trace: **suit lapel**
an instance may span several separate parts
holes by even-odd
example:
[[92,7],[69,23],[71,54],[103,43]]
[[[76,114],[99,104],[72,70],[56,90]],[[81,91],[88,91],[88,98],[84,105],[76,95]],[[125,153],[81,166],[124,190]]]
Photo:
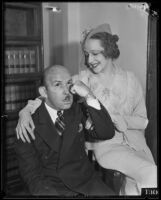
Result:
[[39,108],[37,115],[37,119],[35,125],[35,133],[36,131],[39,135],[53,150],[58,151],[58,141],[59,137],[57,132],[55,128],[55,126],[51,119],[49,114],[43,102]]

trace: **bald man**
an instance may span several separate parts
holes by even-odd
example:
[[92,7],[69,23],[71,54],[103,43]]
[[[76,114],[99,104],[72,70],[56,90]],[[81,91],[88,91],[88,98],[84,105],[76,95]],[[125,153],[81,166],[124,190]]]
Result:
[[[35,139],[30,142],[25,143],[20,139],[16,141],[15,148],[17,153],[21,174],[30,191],[31,195],[43,195],[66,196],[76,196],[80,195],[91,196],[114,195],[114,192],[106,185],[105,185],[89,160],[84,147],[85,139],[85,124],[87,121],[87,117],[82,110],[88,110],[89,115],[92,122],[88,129],[89,137],[99,140],[104,140],[111,139],[114,135],[114,126],[108,113],[86,85],[79,81],[72,85],[72,79],[70,74],[65,67],[56,65],[46,68],[43,75],[43,85],[39,87],[39,92],[44,99],[37,108],[31,111],[33,113],[32,117],[35,127],[34,131]],[[59,120],[64,128],[60,132],[57,126],[58,110],[63,116]],[[73,93],[85,100],[81,103],[75,102]]]

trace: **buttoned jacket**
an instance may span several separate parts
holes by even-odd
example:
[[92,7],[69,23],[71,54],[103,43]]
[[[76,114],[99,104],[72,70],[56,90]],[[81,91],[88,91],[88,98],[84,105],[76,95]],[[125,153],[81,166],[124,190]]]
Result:
[[[82,110],[82,103],[73,103],[72,107],[68,110],[64,110],[64,120],[66,127],[62,137],[62,139],[58,134],[54,125],[43,102],[41,105],[32,116],[35,126],[34,132],[36,139],[34,140],[31,139],[32,143],[24,143],[20,140],[16,141],[15,147],[18,157],[20,168],[21,175],[28,186],[31,193],[34,194],[50,194],[57,195],[56,189],[56,180],[61,180],[64,185],[73,191],[79,192],[84,194],[88,194],[88,189],[93,183],[95,175],[95,171],[93,167],[88,158],[85,148],[85,134],[84,123],[86,118]],[[111,119],[108,113],[101,104],[101,110],[98,110],[85,104],[84,105],[88,110],[94,124],[94,131],[90,136],[96,139],[103,140],[111,139],[114,135],[114,127]]]

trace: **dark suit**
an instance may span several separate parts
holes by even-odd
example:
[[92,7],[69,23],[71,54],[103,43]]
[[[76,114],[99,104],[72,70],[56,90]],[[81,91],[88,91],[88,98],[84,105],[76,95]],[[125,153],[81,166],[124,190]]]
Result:
[[[36,139],[30,143],[24,143],[20,140],[17,140],[15,147],[17,153],[22,177],[29,187],[31,194],[38,195],[70,195],[70,191],[72,191],[86,195],[110,195],[114,194],[101,180],[94,169],[93,165],[91,164],[85,151],[84,142],[85,144],[84,130],[81,125],[81,122],[84,121],[85,116],[83,114],[81,107],[82,104],[74,103],[70,109],[64,111],[64,115],[66,128],[62,138],[57,133],[55,127],[43,102],[41,105],[32,116],[35,125],[35,129],[34,131]],[[98,139],[111,139],[114,134],[114,126],[106,110],[101,105],[101,111],[86,105],[95,126],[95,131],[90,135]]]

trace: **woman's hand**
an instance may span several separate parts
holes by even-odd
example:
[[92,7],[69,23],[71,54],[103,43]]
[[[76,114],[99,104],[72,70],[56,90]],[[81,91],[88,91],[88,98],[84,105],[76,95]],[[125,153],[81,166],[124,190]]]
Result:
[[28,135],[29,134],[31,135],[32,139],[35,139],[34,133],[33,132],[35,127],[31,116],[30,112],[28,112],[28,111],[24,109],[20,111],[19,116],[18,125],[17,123],[16,131],[17,139],[20,139],[21,138],[23,142],[27,142],[26,141],[30,143],[31,142]]
[[72,92],[70,93],[77,94],[81,97],[84,97],[85,99],[90,98],[95,98],[95,97],[90,89],[81,81],[76,81],[73,86],[72,86],[70,90]]

